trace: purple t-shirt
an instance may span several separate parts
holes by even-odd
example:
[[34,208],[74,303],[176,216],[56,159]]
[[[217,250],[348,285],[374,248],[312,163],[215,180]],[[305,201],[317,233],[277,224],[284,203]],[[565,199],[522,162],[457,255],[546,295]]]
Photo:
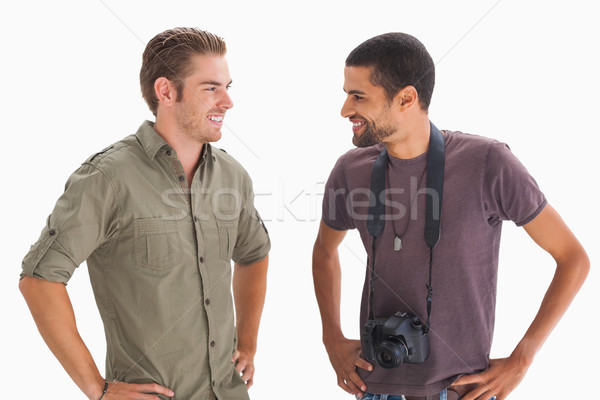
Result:
[[[368,392],[381,394],[428,395],[439,393],[461,375],[482,371],[487,368],[494,327],[498,258],[502,221],[510,220],[521,226],[533,220],[546,205],[546,199],[534,180],[505,144],[483,137],[456,132],[443,131],[446,145],[445,167],[440,240],[434,250],[434,259],[432,285],[434,289],[429,337],[431,354],[423,364],[405,364],[393,369],[380,368],[375,361],[372,373],[359,369],[359,373],[366,383]],[[399,311],[411,312],[426,320],[426,302],[429,267],[429,250],[424,239],[426,187],[426,153],[409,161],[390,156],[387,170],[386,219],[385,228],[377,243],[375,272],[380,276],[375,282],[374,317],[388,317]],[[322,218],[326,225],[337,230],[358,229],[370,261],[372,240],[366,225],[369,208],[369,192],[373,165],[384,144],[380,144],[371,147],[353,149],[339,158],[326,184]],[[367,272],[363,290],[360,317],[361,330],[368,318],[368,283],[371,275]],[[402,250],[394,251],[394,236],[402,237]]]

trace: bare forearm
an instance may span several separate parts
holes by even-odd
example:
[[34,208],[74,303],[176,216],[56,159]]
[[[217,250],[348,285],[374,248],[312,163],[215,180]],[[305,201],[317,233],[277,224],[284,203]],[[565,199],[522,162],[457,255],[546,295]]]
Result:
[[323,330],[323,341],[326,342],[330,339],[334,339],[343,336],[340,321],[341,276],[341,271],[337,249],[330,252],[325,251],[319,243],[316,242],[313,251],[313,276],[315,292],[321,315]]
[[571,302],[583,283],[589,270],[589,261],[585,251],[559,215],[551,206],[547,205],[543,211],[532,221],[523,227],[536,243],[553,257],[556,262],[556,272],[543,300],[539,310],[528,330],[511,355],[507,358],[490,360],[490,367],[482,373],[464,376],[454,382],[453,386],[461,386],[474,384],[475,388],[460,398],[467,400],[495,397],[502,399],[506,398],[518,385],[522,381],[536,354],[566,311]]
[[266,294],[268,262],[268,256],[263,259],[253,264],[247,265],[242,265],[236,264],[233,277],[233,289],[236,313],[236,322],[238,337],[238,348],[242,348],[254,354],[256,351],[257,341],[257,337]]
[[567,261],[558,260],[556,271],[552,281],[545,295],[539,310],[527,332],[517,346],[512,354],[527,363],[531,363],[536,353],[541,347],[564,314],[577,293],[583,284],[587,276],[589,269],[589,261],[583,249],[578,250],[580,251],[575,251],[572,257]]
[[73,309],[64,284],[55,282],[50,282],[35,278],[26,277],[21,280],[19,286],[31,312],[40,333],[47,345],[69,375],[88,398],[98,398],[102,391],[103,379],[98,370],[88,349],[78,333]]
[[564,314],[585,280],[589,271],[590,262],[584,249],[557,212],[548,204],[538,217],[524,227],[527,232],[536,243],[550,254],[556,262],[556,272],[543,300],[537,315],[525,335],[516,348],[512,356],[524,361],[526,365],[531,362],[534,356]]

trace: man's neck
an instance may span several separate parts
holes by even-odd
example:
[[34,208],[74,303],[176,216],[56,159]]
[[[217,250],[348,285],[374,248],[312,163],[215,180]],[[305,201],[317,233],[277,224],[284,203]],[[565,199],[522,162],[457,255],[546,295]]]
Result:
[[401,131],[394,135],[390,136],[390,140],[385,143],[389,154],[393,157],[401,159],[413,159],[427,152],[429,143],[430,133],[430,124],[429,120],[425,115],[425,118],[420,118],[413,123],[407,126],[403,126]]
[[168,143],[170,147],[174,149],[177,154],[177,158],[181,163],[188,181],[188,185],[191,185],[193,176],[199,164],[204,146],[205,145],[188,137],[184,134],[178,131],[176,125],[165,123],[161,120],[157,119],[154,128],[159,135]]

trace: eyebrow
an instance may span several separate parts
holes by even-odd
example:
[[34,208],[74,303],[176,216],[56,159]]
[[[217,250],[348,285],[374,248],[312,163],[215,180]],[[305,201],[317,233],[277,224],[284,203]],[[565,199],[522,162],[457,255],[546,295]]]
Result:
[[366,93],[358,90],[353,90],[347,91],[344,89],[343,89],[347,94],[352,95],[358,94],[359,95],[366,95]]
[[[200,85],[209,85],[218,86],[222,86],[222,83],[217,81],[204,81],[206,82],[201,82]],[[229,86],[231,85],[233,81],[231,79],[228,84],[225,86]]]

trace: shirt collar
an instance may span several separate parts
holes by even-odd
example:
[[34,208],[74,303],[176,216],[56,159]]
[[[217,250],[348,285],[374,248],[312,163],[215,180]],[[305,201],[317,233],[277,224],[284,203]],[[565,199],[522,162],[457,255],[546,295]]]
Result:
[[[136,135],[138,139],[149,158],[154,159],[161,148],[166,147],[170,148],[167,142],[158,134],[154,128],[154,123],[147,120],[142,123],[137,132]],[[212,157],[212,149],[210,143],[205,143],[202,152],[200,160],[200,166],[205,162],[208,153]]]
[[147,120],[142,123],[137,132],[136,135],[143,148],[149,157],[149,158],[154,159],[158,151],[165,146],[168,146],[167,142],[155,131],[153,122]]

